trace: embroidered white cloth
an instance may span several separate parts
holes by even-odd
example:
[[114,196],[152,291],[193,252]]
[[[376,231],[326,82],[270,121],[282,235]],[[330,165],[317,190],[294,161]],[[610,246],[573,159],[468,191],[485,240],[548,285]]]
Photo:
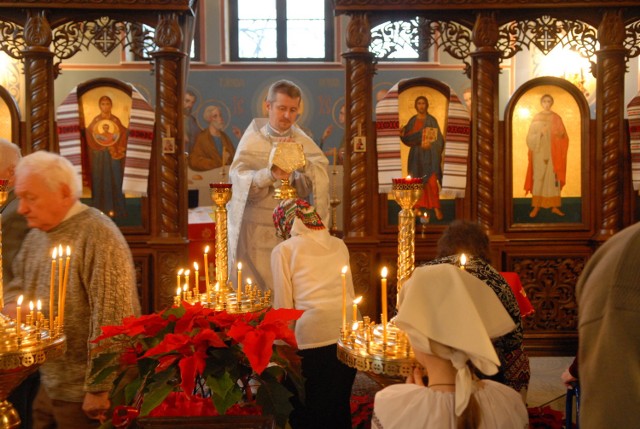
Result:
[[[467,170],[467,160],[469,151],[470,135],[470,116],[466,108],[451,88],[448,107],[446,131],[442,129],[445,139],[443,166],[443,176],[440,193],[440,198],[462,198],[465,194]],[[406,84],[407,80],[401,80],[390,89],[382,100],[377,103],[376,111],[377,152],[379,193],[390,193],[392,189],[392,179],[402,177],[400,129],[398,109],[398,89],[400,85]]]
[[473,389],[472,375],[466,363],[469,359],[478,370],[488,375],[496,374],[499,360],[490,339],[506,334],[515,328],[515,324],[492,289],[483,282],[465,271],[451,264],[439,264],[416,268],[411,276],[405,283],[399,295],[399,307],[396,323],[399,328],[406,332],[413,347],[418,350],[450,360],[458,371],[456,377],[455,407],[456,415],[460,415],[467,405]]
[[[122,188],[123,193],[135,196],[146,196],[148,191],[148,184],[149,168],[153,138],[155,115],[152,107],[134,86],[130,85],[132,90],[132,104],[124,166],[124,172]],[[82,177],[83,172],[82,161],[82,127],[77,92],[77,87],[74,87],[56,111],[59,138],[60,154],[71,162]]]

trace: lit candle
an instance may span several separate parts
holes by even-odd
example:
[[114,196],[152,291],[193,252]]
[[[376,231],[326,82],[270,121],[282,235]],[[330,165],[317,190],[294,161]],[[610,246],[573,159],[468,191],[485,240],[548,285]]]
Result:
[[348,268],[345,264],[342,269],[341,273],[342,283],[342,325],[343,331],[346,331],[346,314],[347,298],[346,275]]
[[58,265],[59,263],[58,270],[58,290],[60,291],[62,290],[63,280],[63,250],[62,245],[58,245]]
[[34,305],[33,301],[30,301],[29,304],[30,314],[29,312],[30,322],[32,324],[34,324],[35,319],[34,318]]
[[185,282],[188,292],[190,285],[190,270],[188,269],[184,272],[185,278]]
[[354,324],[357,323],[358,319],[357,308],[358,304],[361,302],[362,298],[362,296],[360,296],[353,301],[353,320]]
[[[54,324],[54,311],[55,289],[55,272],[56,266],[57,248],[53,248],[52,255],[50,282],[49,308],[50,322],[49,326],[51,332],[53,332]],[[59,296],[58,303],[58,312],[60,312],[61,299]],[[60,295],[60,290],[58,292]]]
[[194,284],[195,282],[194,287],[195,294],[199,294],[199,266],[197,262],[194,262],[193,266],[194,266],[195,273]]
[[467,258],[465,254],[463,252],[460,257],[460,268],[463,270],[465,270],[465,267],[467,262]]
[[207,245],[204,250],[204,262],[205,278],[205,282],[207,297],[207,301],[209,301],[210,297],[210,292],[211,292],[210,288],[209,271],[208,260],[208,256],[209,246]]
[[181,289],[181,283],[180,279],[184,270],[184,269],[181,268],[178,272],[177,275],[177,285],[178,289]]
[[41,326],[41,322],[43,318],[42,311],[41,313],[42,307],[42,303],[40,299],[37,300],[36,309],[36,325],[39,329]]
[[182,289],[183,291],[183,300],[185,300],[186,302],[187,298],[188,286],[189,285],[185,284]]
[[174,305],[179,306],[181,301],[181,292],[182,290],[180,286],[178,286],[176,291],[176,295],[174,299]]
[[242,297],[242,264],[240,261],[237,265],[237,279],[237,303],[239,307]]
[[21,331],[20,327],[21,323],[21,311],[22,313],[21,306],[24,298],[23,295],[20,295],[17,301],[16,325],[16,333],[20,339],[21,335]]
[[387,332],[387,316],[388,318],[387,309],[387,276],[388,272],[387,267],[383,267],[381,271],[381,288],[382,310],[382,314],[383,336],[384,342],[386,342]]
[[244,291],[248,294],[250,294],[252,290],[252,282],[251,278],[247,278],[246,290]]
[[[64,277],[62,289],[62,303],[61,318],[64,323],[64,316],[66,304],[66,293],[68,282],[69,276],[70,254],[71,253],[70,246],[67,246],[66,251],[67,256],[66,259],[64,271]],[[60,245],[60,252],[62,249]],[[59,267],[62,268],[62,266]]]

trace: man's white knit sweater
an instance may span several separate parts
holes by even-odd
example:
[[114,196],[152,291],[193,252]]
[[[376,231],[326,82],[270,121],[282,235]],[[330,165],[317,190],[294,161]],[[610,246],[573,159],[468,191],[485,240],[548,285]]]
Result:
[[[100,326],[121,324],[123,317],[141,313],[135,282],[135,274],[132,257],[126,241],[113,221],[96,209],[87,207],[78,203],[70,211],[71,215],[54,228],[46,232],[36,229],[29,232],[14,262],[15,277],[6,290],[7,302],[15,302],[21,293],[26,303],[41,299],[43,312],[48,316],[52,248],[57,245],[70,246],[71,253],[64,319],[64,330],[67,341],[67,351],[62,357],[46,361],[40,368],[43,383],[50,398],[82,403],[86,392],[108,391],[111,387],[110,380],[99,385],[91,385],[90,380],[92,352],[96,345],[90,342],[101,333]],[[57,289],[58,281],[56,276],[56,300],[54,304],[57,312]]]

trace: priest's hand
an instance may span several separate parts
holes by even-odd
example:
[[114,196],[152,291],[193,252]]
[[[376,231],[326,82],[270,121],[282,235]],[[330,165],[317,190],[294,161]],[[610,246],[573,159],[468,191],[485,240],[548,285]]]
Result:
[[277,179],[282,180],[289,179],[290,173],[288,173],[284,170],[274,165],[271,168],[271,173],[274,179],[279,180]]
[[82,408],[86,415],[91,419],[99,420],[102,423],[107,420],[107,412],[110,408],[109,391],[103,392],[87,392],[85,395]]

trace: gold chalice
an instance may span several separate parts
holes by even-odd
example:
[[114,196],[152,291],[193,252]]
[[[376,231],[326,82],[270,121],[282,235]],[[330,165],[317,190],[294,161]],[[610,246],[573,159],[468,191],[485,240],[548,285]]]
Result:
[[[278,167],[287,173],[288,177],[294,171],[305,166],[306,161],[302,145],[294,142],[278,142],[271,154],[270,163]],[[284,199],[297,198],[297,192],[295,188],[291,186],[288,179],[281,179],[281,186],[275,190],[274,199]]]

